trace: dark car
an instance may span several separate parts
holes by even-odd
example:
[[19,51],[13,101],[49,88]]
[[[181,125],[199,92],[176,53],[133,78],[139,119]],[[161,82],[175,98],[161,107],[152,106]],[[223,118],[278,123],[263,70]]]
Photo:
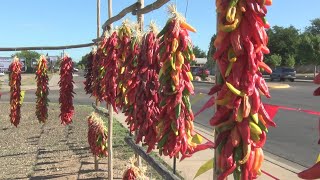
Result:
[[277,68],[273,70],[271,75],[270,76],[270,80],[273,81],[275,79],[279,79],[281,81],[285,81],[286,79],[291,81],[292,82],[294,81],[296,77],[296,73],[295,69],[287,67],[277,67]]

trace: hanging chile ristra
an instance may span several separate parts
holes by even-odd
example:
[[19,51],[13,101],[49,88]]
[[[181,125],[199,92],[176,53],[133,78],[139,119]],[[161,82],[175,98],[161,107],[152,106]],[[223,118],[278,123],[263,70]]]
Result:
[[146,167],[137,167],[135,164],[137,160],[136,161],[135,157],[131,157],[129,160],[129,165],[127,165],[127,168],[124,173],[122,179],[125,180],[137,180],[135,179],[144,180],[148,180],[149,178],[145,176],[145,173],[147,169]]
[[84,76],[85,79],[84,84],[85,85],[84,89],[86,93],[87,94],[91,94],[92,96],[93,91],[93,87],[92,89],[94,79],[93,78],[93,60],[96,53],[96,50],[92,50],[89,54],[87,58],[86,66]]
[[167,22],[165,26],[157,36],[161,37],[159,49],[161,68],[159,74],[160,90],[160,102],[159,106],[160,108],[159,121],[157,128],[158,149],[160,154],[168,155],[171,157],[179,157],[180,152],[184,158],[191,155],[196,147],[196,144],[192,142],[192,137],[194,134],[194,127],[193,123],[194,117],[191,107],[189,96],[194,93],[194,88],[192,82],[193,77],[190,71],[190,64],[195,58],[191,41],[187,31],[196,32],[194,28],[187,24],[185,20],[181,15],[177,13],[175,6],[169,6],[169,10],[172,14],[172,16]]
[[214,55],[214,58],[217,62],[221,74],[216,85],[210,90],[209,95],[218,94],[215,100],[218,109],[210,120],[210,124],[215,127],[217,134],[215,145],[218,154],[215,158],[217,174],[219,174],[218,179],[225,179],[229,174],[233,173],[234,179],[253,179],[261,174],[261,167],[264,157],[262,149],[266,141],[266,134],[269,126],[276,126],[273,122],[261,101],[260,93],[270,98],[269,91],[260,71],[265,71],[271,74],[271,69],[263,62],[264,54],[270,53],[267,47],[268,39],[265,29],[270,27],[264,18],[267,12],[266,5],[271,5],[271,1],[237,0],[216,0],[218,16],[218,33],[214,43],[217,50]]
[[122,66],[126,68],[125,69],[123,73],[123,77],[125,77],[125,80],[122,86],[123,86],[125,90],[124,89],[123,97],[125,100],[125,102],[123,106],[123,111],[124,113],[127,117],[125,121],[126,121],[129,126],[129,128],[130,132],[131,132],[137,129],[136,125],[137,125],[136,121],[137,111],[137,104],[136,99],[138,88],[138,74],[140,70],[137,66],[139,62],[140,47],[141,41],[141,33],[137,25],[133,32],[133,36],[131,39],[130,44],[130,48],[126,58]]
[[160,112],[159,109],[159,97],[158,90],[160,86],[158,79],[158,73],[160,69],[159,62],[159,55],[155,52],[157,52],[159,47],[158,40],[156,37],[155,25],[152,22],[150,26],[150,31],[142,37],[141,44],[141,50],[138,62],[135,73],[137,74],[137,81],[135,99],[135,110],[134,115],[135,119],[134,124],[134,129],[131,130],[137,130],[137,134],[136,143],[141,142],[143,138],[144,143],[148,145],[147,153],[154,149],[155,145],[157,142],[156,136],[157,134],[156,130],[156,126],[158,122],[157,118]]
[[92,86],[93,96],[96,97],[96,101],[102,102],[104,98],[104,90],[106,89],[102,89],[102,86],[105,86],[105,82],[101,82],[104,77],[105,72],[104,65],[106,57],[107,56],[105,50],[106,45],[107,41],[107,37],[105,35],[100,43],[99,43],[97,51],[94,56],[93,59],[93,69],[92,73],[93,81]]
[[117,64],[118,56],[118,48],[117,50],[118,42],[118,37],[116,32],[113,32],[107,39],[106,43],[103,50],[104,54],[101,58],[100,58],[103,65],[101,66],[102,72],[101,87],[103,99],[104,100],[109,104],[113,106],[114,111],[117,113],[118,111],[116,106],[117,88],[117,84],[116,80],[118,75],[118,68]]
[[48,99],[49,91],[48,82],[49,80],[47,72],[47,61],[45,57],[45,56],[42,55],[39,60],[38,63],[37,67],[36,76],[35,78],[37,82],[37,89],[35,93],[37,98],[36,103],[36,115],[40,123],[45,123],[48,117],[48,104],[49,100]]
[[10,121],[13,125],[17,127],[20,122],[21,114],[21,103],[22,105],[21,98],[21,70],[22,66],[18,58],[16,57],[14,57],[13,61],[10,65],[8,69],[9,71],[9,76],[10,96]]
[[[316,179],[320,178],[320,153],[317,160],[315,164],[311,167],[299,173],[298,172],[298,177],[302,178],[303,179]],[[320,84],[320,72],[314,79],[314,83],[316,84]],[[320,87],[319,87],[314,91],[313,95],[316,96],[320,96]],[[320,120],[319,118],[318,130],[320,136]],[[318,141],[318,144],[320,144],[320,138]]]
[[73,99],[74,94],[75,94],[73,90],[74,86],[73,75],[73,63],[71,58],[67,56],[66,56],[61,60],[60,69],[60,79],[59,83],[60,89],[60,95],[59,100],[61,113],[60,114],[61,123],[64,125],[67,125],[71,123],[74,112]]
[[108,136],[106,135],[108,134],[107,129],[102,119],[95,114],[97,113],[92,112],[90,116],[89,115],[87,119],[88,125],[88,141],[91,151],[93,154],[93,155],[101,157],[106,157],[108,156],[107,145]]
[[118,59],[117,63],[118,69],[117,88],[117,97],[116,102],[118,109],[122,109],[125,103],[126,99],[124,95],[125,90],[126,90],[125,86],[127,85],[127,77],[124,76],[124,72],[126,71],[126,65],[124,64],[129,55],[132,48],[130,46],[131,44],[132,30],[130,26],[128,21],[124,21],[118,30],[119,45],[118,54]]

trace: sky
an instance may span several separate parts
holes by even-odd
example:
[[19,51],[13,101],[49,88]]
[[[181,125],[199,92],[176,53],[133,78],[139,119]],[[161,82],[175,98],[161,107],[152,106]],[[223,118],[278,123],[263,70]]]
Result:
[[[56,46],[89,43],[96,38],[96,0],[0,0],[1,4],[0,9],[0,47],[50,46]],[[216,23],[215,0],[172,0],[168,3],[176,3],[178,11],[186,16],[187,22],[197,29],[197,33],[190,33],[193,44],[199,46],[202,50],[207,51],[211,37],[216,33]],[[320,0],[308,0],[302,1],[294,0],[273,0],[273,5],[268,7],[267,19],[272,26],[280,26],[287,27],[291,25],[303,32],[306,26],[310,26],[310,20],[320,17]],[[166,5],[161,8],[144,15],[145,29],[152,19],[155,21],[160,29],[163,27],[168,18],[167,7]],[[75,62],[79,61],[83,55],[91,51],[91,47],[85,48],[66,50],[65,52],[72,57]],[[113,0],[113,15],[117,14],[124,8],[136,2],[132,0]],[[108,9],[107,4],[108,0],[101,0],[101,26],[108,18]],[[136,22],[136,17],[128,14],[125,18],[115,23],[114,26],[120,26],[123,20],[126,19]],[[62,51],[44,51],[37,51],[41,54],[60,55]],[[0,52],[0,57],[10,56],[16,52]],[[145,0],[145,6],[155,1],[156,0]]]

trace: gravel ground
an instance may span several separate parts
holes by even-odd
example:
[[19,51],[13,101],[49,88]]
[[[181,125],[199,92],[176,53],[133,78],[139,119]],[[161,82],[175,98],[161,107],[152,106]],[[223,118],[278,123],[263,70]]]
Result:
[[[108,175],[107,170],[107,158],[99,159],[99,170],[94,172],[94,158],[90,152],[87,140],[87,124],[86,117],[90,114],[93,109],[88,106],[75,106],[75,113],[72,124],[68,126],[64,126],[60,124],[60,120],[58,116],[60,112],[58,104],[50,104],[49,109],[49,118],[46,124],[39,124],[34,113],[35,111],[35,104],[31,103],[25,103],[22,107],[22,116],[21,121],[17,128],[10,124],[9,117],[9,105],[1,102],[0,107],[0,118],[1,122],[0,127],[0,178],[3,179],[107,179]],[[124,142],[123,137],[127,135],[127,130],[115,121],[114,133],[114,179],[120,179],[126,167],[127,161],[133,154],[131,150]]]

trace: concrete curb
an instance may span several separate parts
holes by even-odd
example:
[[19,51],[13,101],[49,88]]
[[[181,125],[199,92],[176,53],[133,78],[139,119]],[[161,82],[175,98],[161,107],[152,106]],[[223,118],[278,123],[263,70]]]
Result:
[[[268,88],[273,89],[282,89],[289,88],[292,87],[288,84],[278,84],[267,82]],[[202,81],[191,81],[194,83],[210,84],[215,84],[214,82]]]

